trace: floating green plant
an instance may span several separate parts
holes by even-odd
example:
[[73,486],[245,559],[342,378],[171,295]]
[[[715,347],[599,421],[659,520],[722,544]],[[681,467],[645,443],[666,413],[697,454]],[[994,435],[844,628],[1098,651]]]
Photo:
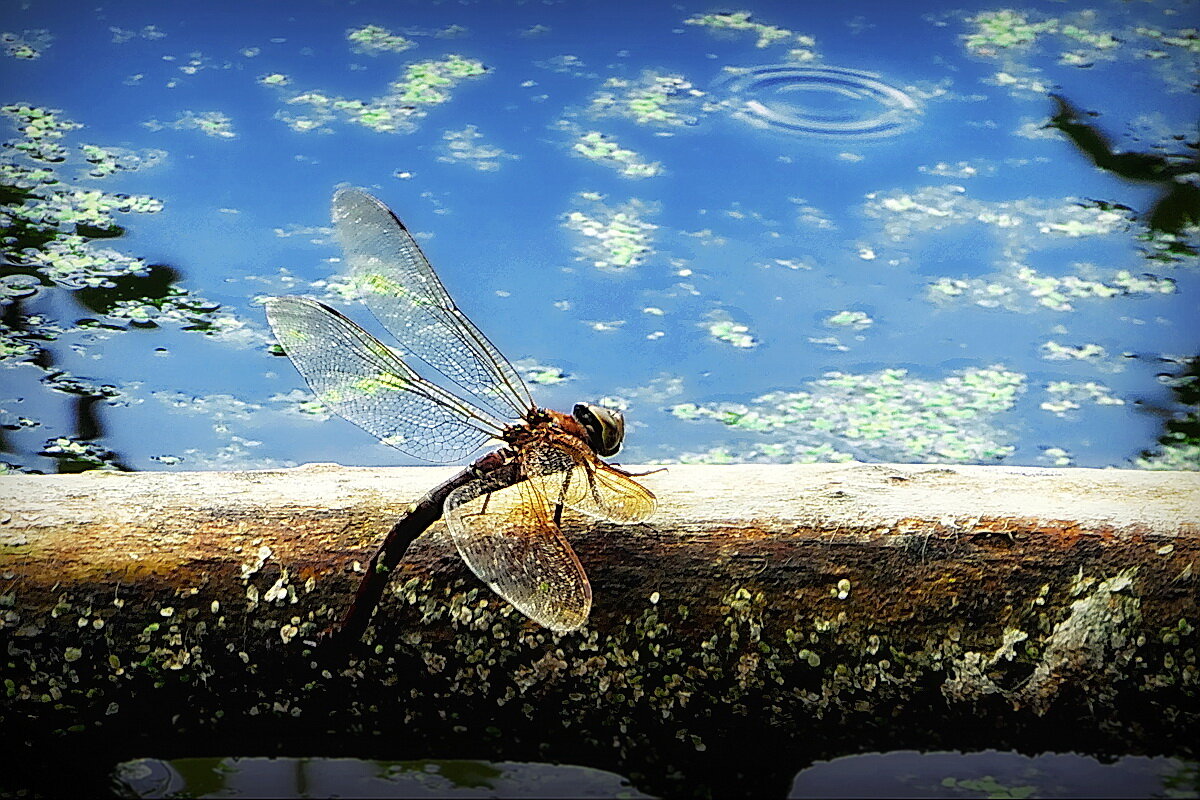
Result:
[[831,456],[839,451],[839,442],[883,460],[927,462],[976,463],[1003,459],[1016,450],[993,425],[992,419],[1011,410],[1025,385],[1025,375],[997,367],[963,370],[939,381],[912,378],[905,370],[891,369],[868,374],[829,373],[813,383],[810,391],[772,392],[746,403],[678,404],[669,410],[676,417],[689,420],[712,420],[739,430],[767,435],[777,447],[774,455],[755,446],[748,454],[751,460],[772,461],[809,460],[795,457],[824,445]]
[[1150,39],[1162,45],[1169,47],[1177,48],[1194,55],[1200,55],[1200,31],[1195,28],[1178,29],[1173,34],[1160,29],[1147,26],[1138,26],[1133,30],[1136,34]]
[[798,37],[792,31],[779,27],[752,21],[752,14],[748,11],[738,11],[706,14],[698,14],[684,20],[685,24],[703,27],[716,31],[743,31],[752,33],[758,37],[756,44],[757,48],[764,48],[795,37],[804,40],[808,44],[812,44],[812,40],[805,37]]
[[150,149],[135,151],[119,147],[103,147],[91,144],[82,144],[79,149],[90,166],[87,175],[94,178],[101,178],[122,171],[135,171],[156,166],[166,158],[166,152],[158,149]]
[[1043,458],[1049,461],[1052,466],[1057,467],[1066,467],[1074,465],[1074,458],[1069,452],[1062,448],[1056,447],[1045,447],[1043,450]]
[[1089,343],[1077,346],[1071,345],[1064,345],[1053,340],[1048,340],[1042,344],[1040,349],[1043,359],[1052,361],[1067,360],[1075,360],[1095,362],[1100,362],[1107,358],[1107,350],[1099,344]]
[[3,45],[6,54],[11,57],[26,60],[32,60],[40,58],[43,51],[50,46],[53,38],[47,30],[40,29],[26,30],[19,34],[7,32],[0,34],[0,45]]
[[1050,399],[1041,403],[1040,408],[1057,416],[1064,417],[1086,404],[1105,406],[1125,405],[1123,399],[1113,396],[1108,388],[1095,382],[1050,381],[1045,388]]
[[988,775],[980,778],[957,779],[950,776],[942,780],[941,786],[979,794],[984,797],[997,800],[1021,800],[1035,796],[1039,788],[1030,784],[1010,785],[1002,783],[993,776]]
[[1039,22],[1031,22],[1024,13],[1008,9],[983,12],[968,20],[975,25],[975,31],[965,37],[965,45],[969,51],[983,55],[991,55],[1006,49],[1030,47],[1036,40],[1040,34],[1057,31],[1057,20],[1052,19]]
[[37,161],[48,162],[58,162],[66,159],[67,151],[58,143],[69,131],[82,127],[80,124],[60,118],[60,111],[16,103],[0,107],[0,112],[9,117],[16,126],[22,138],[10,143],[11,148]]
[[1053,238],[1075,238],[1106,235],[1129,229],[1131,220],[1129,209],[1098,201],[1077,201],[1069,200],[1044,202],[1032,200],[992,201],[977,200],[969,195],[963,186],[951,185],[923,187],[913,192],[872,193],[867,195],[866,214],[883,220],[885,233],[897,240],[903,240],[921,231],[938,230],[969,223],[983,223],[996,233],[1015,243],[1030,241],[1030,228]]
[[499,169],[502,160],[518,158],[499,147],[483,143],[483,138],[474,125],[468,125],[461,130],[444,132],[441,154],[437,157],[439,161],[450,163],[463,163],[481,171],[494,171]]
[[713,311],[703,325],[709,336],[715,340],[740,349],[749,349],[758,346],[758,341],[746,324],[738,322],[723,311]]
[[414,42],[398,35],[393,34],[385,28],[374,24],[348,30],[346,36],[347,40],[351,42],[354,52],[375,56],[384,53],[390,53],[402,52],[416,46]]
[[442,61],[424,61],[409,65],[406,69],[404,79],[392,84],[392,88],[400,101],[425,104],[443,103],[450,98],[446,90],[464,79],[483,75],[487,68],[479,61],[452,54]]
[[304,112],[279,111],[275,116],[297,132],[330,132],[330,124],[341,116],[344,120],[381,133],[403,133],[415,130],[417,121],[426,114],[425,107],[446,103],[451,97],[450,90],[462,80],[486,74],[487,69],[481,62],[452,54],[441,60],[427,60],[407,65],[401,78],[389,84],[387,92],[370,100],[340,97],[316,90],[300,91],[286,98],[283,103],[292,107],[308,107]]
[[580,135],[572,146],[574,152],[590,160],[608,165],[618,170],[621,175],[634,178],[651,177],[662,173],[662,165],[658,162],[647,162],[636,152],[622,147],[610,137],[596,131],[589,131]]
[[588,203],[587,211],[571,211],[564,216],[563,226],[585,237],[576,248],[579,260],[586,261],[600,269],[621,271],[633,268],[645,262],[653,253],[653,231],[658,227],[642,218],[653,210],[636,199],[616,207],[605,205],[596,194],[581,193],[578,198]]
[[542,364],[531,361],[518,361],[514,365],[527,381],[541,385],[556,385],[570,380],[571,376],[560,367]]
[[[981,56],[993,56],[1010,51],[1029,49],[1044,35],[1057,35],[1065,39],[1068,46],[1082,45],[1095,51],[1113,50],[1121,46],[1121,39],[1109,31],[1097,30],[1088,25],[1096,18],[1094,14],[1080,14],[1075,22],[1053,18],[1033,22],[1025,13],[1009,9],[983,12],[968,20],[976,29],[963,39],[967,50]],[[1068,62],[1078,66],[1088,66],[1089,53],[1075,52]]]
[[1059,18],[1010,9],[983,11],[966,20],[971,29],[962,38],[966,51],[975,56],[998,59],[1005,66],[987,82],[1022,92],[1045,94],[1055,90],[1055,82],[1039,77],[1042,71],[1028,63],[1031,55],[1048,52],[1055,57],[1059,65],[1084,69],[1119,59],[1151,61],[1170,92],[1190,92],[1194,89],[1195,55],[1200,52],[1200,32],[1194,27],[1170,31],[1143,25],[1125,26],[1107,29],[1102,26],[1103,15],[1090,8]]
[[143,123],[145,127],[155,131],[167,129],[182,130],[197,130],[207,136],[215,138],[231,139],[236,137],[231,118],[219,111],[183,111],[174,121],[164,122],[153,118]]
[[851,328],[855,330],[863,330],[872,325],[874,321],[866,312],[843,310],[831,315],[825,319],[825,323],[830,326]]
[[601,91],[591,98],[589,110],[593,115],[602,116],[608,115],[626,117],[639,124],[661,126],[676,126],[694,123],[699,110],[699,99],[706,94],[680,75],[662,73],[646,70],[637,82],[619,78],[611,78],[604,83]]
[[[1116,270],[1106,279],[1085,278],[1078,274],[1059,277],[1043,274],[1026,265],[1009,262],[1003,272],[991,277],[966,280],[944,277],[937,279],[927,286],[929,298],[936,301],[968,301],[984,307],[999,307],[1015,310],[1039,307],[1061,312],[1073,311],[1077,300],[1104,300],[1123,297],[1171,294],[1176,291],[1176,282],[1172,279],[1149,274],[1135,275],[1127,270]],[[1088,265],[1076,265],[1076,269],[1096,272]]]

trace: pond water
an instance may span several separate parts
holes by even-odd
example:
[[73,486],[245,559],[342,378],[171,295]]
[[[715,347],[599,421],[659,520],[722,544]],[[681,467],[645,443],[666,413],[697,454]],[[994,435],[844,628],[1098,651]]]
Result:
[[[191,758],[168,761],[141,759],[120,763],[113,773],[114,783],[124,797],[322,797],[344,795],[385,798],[470,798],[474,797],[575,798],[650,798],[612,772],[575,766],[511,762],[459,761],[371,761],[352,759]],[[818,762],[797,774],[787,795],[789,799],[882,797],[897,798],[1128,798],[1196,796],[1196,764],[1164,758],[1126,757],[1108,765],[1088,757],[1070,754],[1030,757],[1011,752],[956,753],[899,751],[850,756]]]
[[360,185],[386,201],[417,235],[457,302],[516,365],[546,407],[598,400],[624,409],[630,425],[625,462],[872,461],[1197,468],[1195,418],[1183,416],[1198,335],[1196,118],[1197,10],[1194,2],[1096,3],[756,4],[733,12],[695,3],[291,3],[285,11],[222,1],[198,7],[132,2],[85,9],[68,2],[11,5],[3,26],[5,206],[0,460],[19,470],[260,468],[324,460],[363,465],[418,463],[322,411],[287,360],[272,355],[261,299],[291,292],[325,299],[364,323],[370,315],[348,296],[327,207],[337,185]]
[[[420,464],[322,409],[272,339],[262,300],[291,293],[323,299],[379,333],[348,287],[330,223],[329,200],[338,186],[360,186],[384,200],[414,232],[457,303],[512,361],[544,407],[594,401],[623,409],[627,419],[626,463],[870,461],[1198,469],[1196,356],[1200,351],[1200,167],[1197,163],[1199,11],[1195,2],[748,3],[733,9],[696,2],[325,2],[85,5],[49,0],[7,5],[2,26],[4,260],[0,267],[0,471],[255,469],[330,460],[349,465]],[[999,767],[948,774],[939,762],[945,796],[985,796]],[[156,780],[146,793],[184,778],[167,762],[135,762],[124,777]],[[830,792],[817,765],[793,794]],[[586,776],[603,792],[632,792],[609,773]],[[428,783],[445,775],[405,768],[395,773]],[[374,776],[377,763],[330,767]],[[1000,789],[1026,786],[1016,765]],[[510,776],[526,768],[491,764],[489,774]],[[1134,786],[1148,768],[1139,762],[1124,773]]]

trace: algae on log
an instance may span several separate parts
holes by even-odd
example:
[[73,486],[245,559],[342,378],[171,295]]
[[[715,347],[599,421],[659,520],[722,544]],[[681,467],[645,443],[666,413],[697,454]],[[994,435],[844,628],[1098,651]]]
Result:
[[42,781],[56,751],[87,759],[98,772],[134,756],[317,754],[399,759],[452,757],[555,761],[613,769],[653,794],[785,795],[793,773],[815,758],[899,748],[1066,750],[1097,754],[1163,754],[1195,759],[1200,740],[1197,656],[1200,476],[1187,473],[897,465],[679,466],[640,479],[660,497],[660,511],[644,525],[619,526],[568,516],[563,525],[593,583],[592,620],[580,633],[558,636],[525,620],[468,573],[439,523],[409,549],[362,644],[351,652],[313,648],[314,634],[341,615],[377,542],[412,501],[450,473],[442,468],[360,469],[317,465],[291,470],[238,473],[101,473],[0,477],[0,641],[5,692],[0,719],[7,750]]

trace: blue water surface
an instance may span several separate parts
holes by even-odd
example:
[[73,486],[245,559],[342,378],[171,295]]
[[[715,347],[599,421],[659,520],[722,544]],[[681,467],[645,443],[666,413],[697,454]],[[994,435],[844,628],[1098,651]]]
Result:
[[[1174,407],[1171,378],[1198,349],[1196,228],[1153,229],[1150,210],[1174,186],[1195,186],[1197,6],[1182,2],[752,4],[739,9],[696,3],[230,3],[5,4],[3,82],[9,217],[50,236],[69,235],[90,191],[139,197],[133,210],[106,214],[124,235],[79,243],[97,262],[64,276],[63,259],[21,237],[6,239],[2,459],[19,470],[256,468],[322,461],[367,465],[417,463],[320,410],[287,360],[273,353],[260,299],[288,293],[318,296],[380,332],[344,290],[327,204],[336,186],[360,185],[386,201],[417,235],[456,301],[532,382],[538,402],[562,409],[581,399],[623,407],[630,423],[625,462],[878,460],[1026,465],[1197,467],[1196,450],[1156,443]],[[1157,157],[1166,177],[1135,182],[1101,166],[1051,122],[1055,94],[1115,150]],[[149,293],[145,269],[112,266],[124,257],[175,269],[167,298]],[[85,285],[108,299],[87,307]]]

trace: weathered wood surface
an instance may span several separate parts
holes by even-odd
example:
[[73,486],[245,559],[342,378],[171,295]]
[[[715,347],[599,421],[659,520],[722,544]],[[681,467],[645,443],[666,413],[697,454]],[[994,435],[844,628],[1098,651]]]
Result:
[[677,467],[641,479],[660,497],[660,512],[644,525],[619,526],[569,518],[568,533],[593,582],[593,620],[582,633],[558,637],[525,621],[468,573],[438,523],[405,557],[361,650],[329,654],[306,643],[342,611],[374,546],[410,502],[451,472],[440,468],[365,470],[316,465],[295,470],[241,473],[154,473],[0,477],[0,640],[7,697],[0,708],[6,738],[41,753],[49,739],[83,743],[100,757],[182,752],[221,741],[224,755],[342,749],[359,755],[382,735],[413,758],[438,756],[427,748],[594,764],[648,780],[648,790],[672,794],[671,772],[728,793],[761,791],[782,747],[802,759],[892,747],[1016,747],[1191,756],[1200,740],[1197,660],[1200,476],[1186,473],[880,465]]

